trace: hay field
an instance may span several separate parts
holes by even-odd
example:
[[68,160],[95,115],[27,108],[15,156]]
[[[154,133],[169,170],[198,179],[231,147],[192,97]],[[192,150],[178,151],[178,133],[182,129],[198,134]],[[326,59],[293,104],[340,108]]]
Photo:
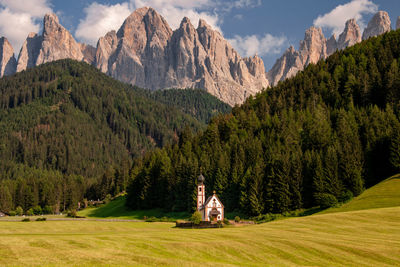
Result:
[[400,175],[395,175],[366,190],[360,195],[356,197],[349,202],[339,207],[327,209],[319,213],[320,214],[330,213],[335,212],[342,212],[360,210],[379,208],[394,207],[400,206]]
[[297,265],[330,266],[379,266],[400,265],[400,207],[367,210],[325,214],[299,218],[292,218],[259,225],[240,227],[229,227],[221,229],[175,229],[171,223],[78,221],[12,222],[0,221],[0,265],[10,265],[61,266],[70,265],[77,266],[134,265],[144,266],[148,265],[159,266],[227,266],[231,265],[250,266],[280,266]]

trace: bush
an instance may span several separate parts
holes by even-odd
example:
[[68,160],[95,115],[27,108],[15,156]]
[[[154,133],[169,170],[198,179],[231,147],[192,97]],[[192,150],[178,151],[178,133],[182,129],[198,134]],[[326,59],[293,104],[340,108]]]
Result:
[[144,221],[149,222],[156,222],[161,221],[159,219],[153,216],[152,216],[148,218]]
[[238,216],[234,216],[236,217],[234,219],[236,223],[239,223],[241,220],[242,219]]
[[165,216],[161,218],[160,221],[161,222],[169,222],[170,221],[168,217]]
[[77,217],[77,213],[76,210],[72,210],[67,213],[67,217],[69,217],[76,218]]
[[343,203],[349,202],[354,197],[352,192],[348,190],[344,192],[340,195],[342,196],[339,196],[339,201]]
[[338,202],[335,196],[331,194],[327,193],[318,193],[320,194],[316,194],[315,198],[317,203],[323,209],[325,209],[336,206],[338,203]]
[[22,216],[24,211],[23,211],[22,207],[18,206],[15,211],[16,213],[16,215],[21,216]]
[[230,223],[228,219],[226,218],[224,218],[223,223],[227,225],[230,225]]
[[42,208],[38,205],[34,207],[33,210],[34,215],[41,215],[42,213]]
[[112,199],[112,198],[111,194],[107,194],[104,200],[104,204],[108,204]]
[[29,222],[31,220],[29,218],[25,218],[20,221],[24,222]]
[[48,205],[46,205],[43,209],[43,214],[52,214],[53,212],[52,207]]
[[35,215],[34,214],[34,212],[32,208],[30,208],[26,213],[26,215],[31,216]]
[[40,218],[37,218],[36,221],[44,221],[48,220],[44,217]]
[[16,216],[16,211],[10,211],[9,214],[9,216]]
[[190,219],[190,221],[194,223],[195,225],[199,225],[200,224],[202,220],[202,216],[200,212],[199,211],[195,211],[192,215]]

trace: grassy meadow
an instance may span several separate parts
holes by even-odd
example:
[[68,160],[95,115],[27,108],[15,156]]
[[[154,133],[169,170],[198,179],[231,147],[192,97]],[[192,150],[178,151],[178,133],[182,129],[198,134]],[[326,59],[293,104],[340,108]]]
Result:
[[356,197],[349,202],[344,204],[339,207],[331,208],[320,212],[320,214],[336,212],[342,212],[360,210],[379,208],[393,207],[400,206],[400,175],[395,175],[366,190],[360,195]]
[[[287,266],[296,265],[319,266],[400,266],[400,176],[394,176],[367,190],[358,197],[338,208],[333,208],[311,216],[284,219],[262,224],[236,227],[230,226],[220,229],[177,229],[173,223],[161,223],[90,220],[98,218],[141,219],[145,216],[159,216],[163,211],[128,211],[124,205],[125,198],[121,197],[101,207],[81,211],[78,215],[87,216],[89,220],[77,221],[65,221],[25,222],[0,220],[0,266],[58,266],[62,265],[79,266],[105,266],[109,265],[128,266],[258,266]],[[176,213],[164,213],[171,218],[180,218],[188,215]]]
[[83,221],[10,222],[0,222],[0,265],[32,265],[41,266],[78,265],[90,266],[119,265],[205,266],[218,265],[263,266],[313,265],[324,266],[373,266],[400,265],[400,207],[395,207],[338,213],[334,213],[282,220],[264,224],[238,227],[228,227],[221,229],[177,229],[170,223]]
[[133,211],[128,209],[125,205],[126,200],[126,196],[122,195],[124,196],[120,196],[108,203],[99,207],[87,208],[78,212],[77,215],[89,218],[96,218],[119,219],[142,220],[146,217],[155,217],[159,218],[164,217],[168,217],[169,220],[174,221],[180,219],[189,218],[190,214],[186,212],[165,212],[159,209],[147,210],[137,210]]

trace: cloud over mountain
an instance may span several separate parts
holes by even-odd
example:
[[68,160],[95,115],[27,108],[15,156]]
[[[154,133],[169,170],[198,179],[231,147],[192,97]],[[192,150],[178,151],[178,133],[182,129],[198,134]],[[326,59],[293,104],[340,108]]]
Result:
[[316,27],[320,27],[332,30],[332,33],[338,34],[343,31],[346,21],[353,18],[357,21],[361,28],[364,28],[365,24],[362,19],[363,15],[368,14],[376,13],[378,9],[376,4],[369,0],[354,0],[346,4],[339,5],[329,12],[323,15],[318,16],[313,22]]
[[17,52],[30,32],[38,32],[44,15],[52,11],[50,3],[46,0],[0,0],[0,31],[2,35],[6,36],[14,48]]
[[131,13],[131,9],[129,3],[125,3],[113,5],[105,5],[94,2],[84,9],[86,15],[85,19],[81,20],[75,33],[76,37],[83,41],[92,45],[96,45],[97,41],[99,37],[104,35],[109,31],[118,29],[121,25],[125,19]]
[[243,56],[253,56],[256,54],[263,56],[269,54],[277,54],[281,52],[283,47],[286,45],[287,38],[284,36],[277,37],[270,34],[266,34],[262,37],[255,35],[250,35],[242,37],[237,35],[234,36],[234,38],[229,40],[233,47]]

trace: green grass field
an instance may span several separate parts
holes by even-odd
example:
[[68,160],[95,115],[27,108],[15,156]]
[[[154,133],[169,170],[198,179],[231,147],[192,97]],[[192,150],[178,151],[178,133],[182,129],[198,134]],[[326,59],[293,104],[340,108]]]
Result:
[[283,220],[259,225],[213,229],[190,230],[173,228],[174,224],[170,223],[71,221],[24,222],[0,222],[0,265],[34,265],[38,266],[81,265],[89,266],[112,265],[202,266],[221,265],[260,266],[268,265],[275,266],[301,265],[326,266],[359,266],[366,265],[373,266],[400,265],[400,207],[338,213],[335,213]]
[[339,207],[327,209],[319,213],[322,214],[336,212],[342,212],[360,210],[379,208],[393,207],[400,206],[400,175],[395,175],[370,188],[366,190],[359,196],[355,198],[349,202]]
[[[361,195],[339,208],[328,210],[326,214],[317,214],[310,216],[285,219],[263,224],[238,227],[231,226],[221,229],[176,229],[172,223],[88,221],[7,222],[0,219],[0,266],[58,266],[62,265],[79,266],[149,266],[282,266],[304,265],[309,266],[400,266],[400,178],[393,177],[366,191]],[[121,198],[101,208],[82,211],[80,215],[95,216],[103,218],[138,219],[149,212],[136,213],[126,210],[122,204],[125,199]],[[158,217],[157,211],[151,211]]]
[[178,219],[182,219],[189,218],[191,214],[184,212],[165,212],[159,209],[147,210],[136,210],[134,211],[130,210],[125,206],[126,198],[125,196],[121,196],[106,204],[97,208],[88,208],[78,212],[78,216],[83,216],[89,218],[98,218],[117,219],[121,219],[142,220],[146,216],[147,218],[151,217],[155,217],[159,218],[164,217],[168,217],[170,221],[175,221]]

